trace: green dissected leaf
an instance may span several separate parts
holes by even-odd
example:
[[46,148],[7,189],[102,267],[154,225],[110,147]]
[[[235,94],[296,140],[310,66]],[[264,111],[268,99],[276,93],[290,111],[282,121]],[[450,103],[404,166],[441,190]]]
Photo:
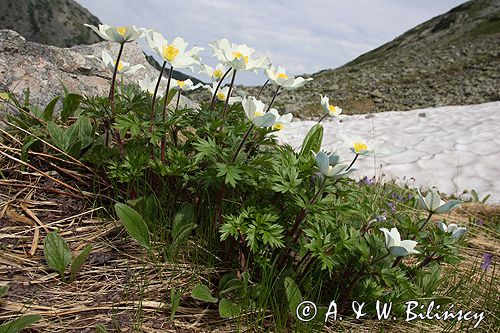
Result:
[[77,274],[83,265],[85,261],[90,253],[93,247],[92,244],[87,244],[83,249],[78,256],[76,256],[73,260],[71,264],[71,274],[70,281],[74,281],[74,278],[75,280]]
[[115,210],[118,216],[124,225],[126,229],[130,236],[136,240],[139,244],[149,250],[151,249],[150,241],[149,232],[148,228],[141,215],[133,209],[126,205],[118,202],[115,206]]
[[24,315],[12,321],[6,323],[2,325],[0,325],[0,333],[15,333],[19,332],[25,328],[42,319],[41,315],[33,314],[31,315]]
[[202,284],[199,284],[192,290],[191,295],[192,297],[198,300],[206,302],[215,303],[219,300],[218,299],[212,296],[210,289],[206,286]]
[[65,130],[53,122],[49,121],[47,125],[47,129],[55,145],[65,151],[69,148],[69,138],[66,133]]
[[285,291],[286,296],[289,306],[289,310],[295,315],[297,307],[302,301],[302,296],[299,287],[292,278],[288,277],[286,277],[284,281]]
[[67,243],[56,231],[51,231],[46,237],[44,243],[44,253],[46,261],[49,267],[57,271],[61,276],[64,280],[64,272],[66,268],[72,261],[72,256]]
[[51,100],[46,106],[43,113],[43,120],[48,121],[53,119],[53,114],[55,106],[59,100],[61,96],[57,96]]
[[181,296],[182,296],[181,292],[178,291],[173,288],[171,290],[170,301],[171,299],[171,310],[170,319],[173,320],[175,316],[176,311],[179,305]]
[[0,288],[0,297],[2,297],[7,293],[9,288],[8,285],[6,285],[1,287]]
[[96,331],[96,333],[108,333],[108,332],[103,325],[99,324],[98,323],[95,327]]
[[234,303],[229,300],[225,298],[222,298],[219,304],[219,313],[222,318],[231,318],[237,316],[241,313],[241,309],[239,305]]
[[240,175],[240,174],[244,172],[239,168],[236,166],[232,165],[228,165],[221,163],[217,163],[216,165],[217,171],[218,169],[217,177],[220,177],[225,176],[225,183],[228,184],[228,183],[233,187],[237,186],[236,185],[236,181],[242,179]]
[[322,141],[323,137],[323,126],[320,124],[315,124],[309,131],[304,140],[301,148],[300,155],[304,156],[305,154],[309,154],[311,150],[317,153],[321,148]]
[[63,103],[63,107],[61,113],[61,120],[66,121],[69,117],[73,116],[75,112],[78,108],[82,99],[82,96],[78,94],[72,93],[68,93],[64,98]]

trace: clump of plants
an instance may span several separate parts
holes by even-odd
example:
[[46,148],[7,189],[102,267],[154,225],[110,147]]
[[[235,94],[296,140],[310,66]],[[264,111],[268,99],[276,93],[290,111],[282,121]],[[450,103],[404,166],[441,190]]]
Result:
[[[24,149],[50,153],[55,164],[77,160],[95,179],[94,194],[106,205],[113,207],[129,234],[146,249],[150,260],[165,261],[188,260],[232,270],[224,276],[208,276],[210,282],[193,286],[192,297],[207,304],[217,304],[221,317],[239,317],[251,322],[283,329],[297,314],[297,306],[304,300],[313,301],[324,314],[331,301],[337,300],[339,315],[351,315],[353,301],[366,301],[368,311],[374,311],[376,301],[392,302],[395,314],[402,314],[407,300],[419,300],[423,303],[432,300],[449,301],[434,294],[441,280],[443,264],[460,262],[458,247],[466,228],[435,220],[461,205],[457,200],[443,201],[434,189],[425,194],[408,190],[390,190],[369,180],[357,182],[350,178],[358,159],[381,152],[380,143],[367,141],[360,137],[342,138],[352,156],[322,150],[323,128],[321,123],[325,117],[341,118],[342,110],[323,95],[318,102],[325,115],[312,127],[298,150],[280,142],[276,134],[292,121],[292,115],[281,113],[272,107],[281,90],[301,87],[311,79],[289,76],[282,67],[274,67],[266,57],[258,57],[253,49],[221,39],[210,45],[220,64],[214,68],[201,64],[200,47],[187,48],[187,42],[178,37],[168,42],[159,32],[133,27],[111,27],[103,25],[93,28],[101,37],[121,44],[118,56],[103,55],[103,60],[113,72],[108,96],[83,96],[66,92],[59,115],[54,112],[59,97],[42,110],[24,104],[9,96],[22,112],[11,119],[12,131],[24,132]],[[158,78],[146,77],[138,83],[116,84],[118,75],[141,69],[120,60],[127,43],[145,36],[153,51],[164,61]],[[173,69],[196,68],[210,77],[212,84],[204,87],[211,93],[211,101],[188,109],[179,103],[181,94],[202,87],[189,81],[177,81],[172,78]],[[235,77],[242,71],[264,71],[269,80],[261,89],[274,89],[274,97],[267,105],[254,96],[234,95]],[[324,325],[324,319],[319,316],[308,323],[294,322],[316,328]],[[57,268],[62,277],[70,258]],[[179,304],[180,296],[174,290],[172,298]],[[231,78],[228,86],[223,85],[225,78]],[[169,71],[167,79],[162,76],[167,67]],[[189,239],[199,246],[187,246]]]

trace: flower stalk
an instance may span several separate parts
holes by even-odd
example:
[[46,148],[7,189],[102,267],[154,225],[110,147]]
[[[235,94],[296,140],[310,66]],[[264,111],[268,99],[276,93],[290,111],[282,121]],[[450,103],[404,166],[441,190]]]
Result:
[[[116,62],[114,67],[112,79],[110,87],[109,99],[111,106],[112,115],[112,119],[111,123],[108,123],[108,128],[114,120],[116,116],[115,104],[114,99],[115,91],[116,77],[118,72],[118,68],[123,51],[125,42],[121,42],[120,45],[119,51]],[[116,139],[120,154],[123,159],[124,156],[124,148],[119,131],[117,129],[114,133]],[[110,130],[110,127],[105,130]]]
[[[163,109],[162,116],[162,121],[165,122],[166,120],[167,108],[168,102],[168,98],[171,81],[173,72],[173,66],[170,66],[169,74],[167,84],[166,91],[164,97]],[[165,148],[166,140],[165,136],[163,136],[161,141],[161,145],[160,150],[161,148],[161,153],[160,158],[162,163],[166,162],[165,161]]]
[[210,108],[212,111],[215,103],[215,101],[217,94],[217,93],[223,81],[230,72],[232,69],[233,68],[229,68],[222,77],[219,81],[214,92],[211,101]]
[[[234,86],[235,78],[237,70],[233,69],[233,72],[231,81],[229,89],[225,102],[223,116],[223,118],[224,120],[227,114],[227,111],[229,103],[229,100],[232,94],[233,86]],[[216,91],[215,94],[216,96]]]

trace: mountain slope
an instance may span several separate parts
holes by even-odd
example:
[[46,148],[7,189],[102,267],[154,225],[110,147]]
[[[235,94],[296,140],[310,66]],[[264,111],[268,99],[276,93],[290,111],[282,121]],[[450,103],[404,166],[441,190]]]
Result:
[[[315,79],[303,88],[296,91],[282,93],[279,100],[284,108],[300,117],[316,117],[321,113],[319,93],[326,94],[343,108],[345,113],[363,113],[393,110],[406,110],[432,106],[472,104],[500,100],[500,0],[473,0],[465,3],[412,29],[395,39],[337,69],[323,71],[310,75]],[[244,89],[249,93],[256,94],[258,87]],[[265,98],[269,99],[272,93],[271,89],[266,89]]]
[[100,23],[99,19],[92,14],[73,0],[2,0],[0,3],[0,29],[8,29],[16,31],[28,40],[44,44],[62,47],[68,47],[79,44],[92,44],[99,41],[98,36],[89,29],[83,26],[84,23],[96,25]]

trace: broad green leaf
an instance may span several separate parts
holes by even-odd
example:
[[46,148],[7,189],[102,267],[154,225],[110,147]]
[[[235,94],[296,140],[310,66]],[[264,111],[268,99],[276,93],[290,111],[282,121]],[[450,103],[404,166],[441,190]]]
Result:
[[24,315],[12,321],[6,323],[2,325],[0,325],[0,333],[15,333],[19,332],[25,328],[42,319],[41,315],[33,314],[31,315]]
[[104,327],[103,325],[99,324],[98,323],[95,327],[96,331],[96,333],[108,333],[108,332]]
[[77,109],[79,107],[82,96],[78,94],[72,93],[68,93],[64,98],[63,103],[63,107],[61,113],[61,118],[64,122],[65,121],[70,117],[74,115],[74,113]]
[[175,89],[173,88],[171,89],[170,89],[168,94],[167,97],[167,105],[169,104],[176,95],[179,92]]
[[181,234],[181,230],[188,225],[194,224],[196,219],[195,216],[194,205],[190,203],[186,203],[186,204],[182,206],[180,210],[175,214],[173,223],[172,232],[172,237],[174,240],[179,238]]
[[180,302],[180,299],[182,294],[174,288],[172,288],[171,291],[170,300],[171,298],[171,310],[170,319],[173,320],[174,320],[175,314]]
[[302,301],[302,296],[300,290],[298,286],[292,278],[288,277],[286,277],[284,281],[285,290],[286,296],[289,306],[289,310],[290,310],[292,314],[295,314],[297,307]]
[[225,298],[222,298],[219,304],[219,313],[222,318],[231,318],[237,316],[241,313],[241,309],[239,305],[234,303],[229,300]]
[[151,249],[150,241],[149,232],[148,228],[141,215],[130,207],[126,205],[118,202],[115,206],[115,210],[118,216],[124,225],[126,229],[130,236],[136,240],[139,244],[149,250]]
[[7,293],[9,288],[8,285],[6,285],[1,287],[0,288],[0,297],[2,297]]
[[[21,160],[25,162],[27,161],[28,153],[31,147],[34,144],[38,142],[39,142],[39,140],[33,137],[29,137],[28,136],[27,141],[25,141],[21,149]],[[21,165],[21,170],[24,170],[26,166],[22,165]]]
[[301,148],[300,155],[304,156],[304,154],[309,154],[311,150],[317,153],[321,148],[322,141],[323,137],[323,126],[320,124],[315,124],[309,131],[304,140]]
[[192,290],[191,295],[192,297],[198,300],[206,302],[215,303],[219,300],[218,299],[212,296],[210,289],[206,286],[202,284],[199,284]]
[[53,114],[55,106],[59,100],[61,96],[57,96],[51,100],[47,105],[44,110],[43,115],[43,119],[46,121],[52,120],[53,118]]
[[85,261],[90,253],[93,247],[92,244],[87,244],[80,253],[80,254],[73,259],[70,269],[71,269],[71,274],[70,281],[74,281],[76,277],[77,274],[83,265]]
[[60,273],[62,279],[64,279],[64,272],[66,268],[72,261],[72,256],[67,243],[56,231],[51,231],[46,237],[44,243],[44,253],[46,261],[49,267],[50,267]]
[[66,133],[63,128],[59,127],[58,125],[51,121],[49,121],[47,125],[47,129],[55,145],[60,148],[64,151],[66,151],[69,145],[69,139],[66,134]]

